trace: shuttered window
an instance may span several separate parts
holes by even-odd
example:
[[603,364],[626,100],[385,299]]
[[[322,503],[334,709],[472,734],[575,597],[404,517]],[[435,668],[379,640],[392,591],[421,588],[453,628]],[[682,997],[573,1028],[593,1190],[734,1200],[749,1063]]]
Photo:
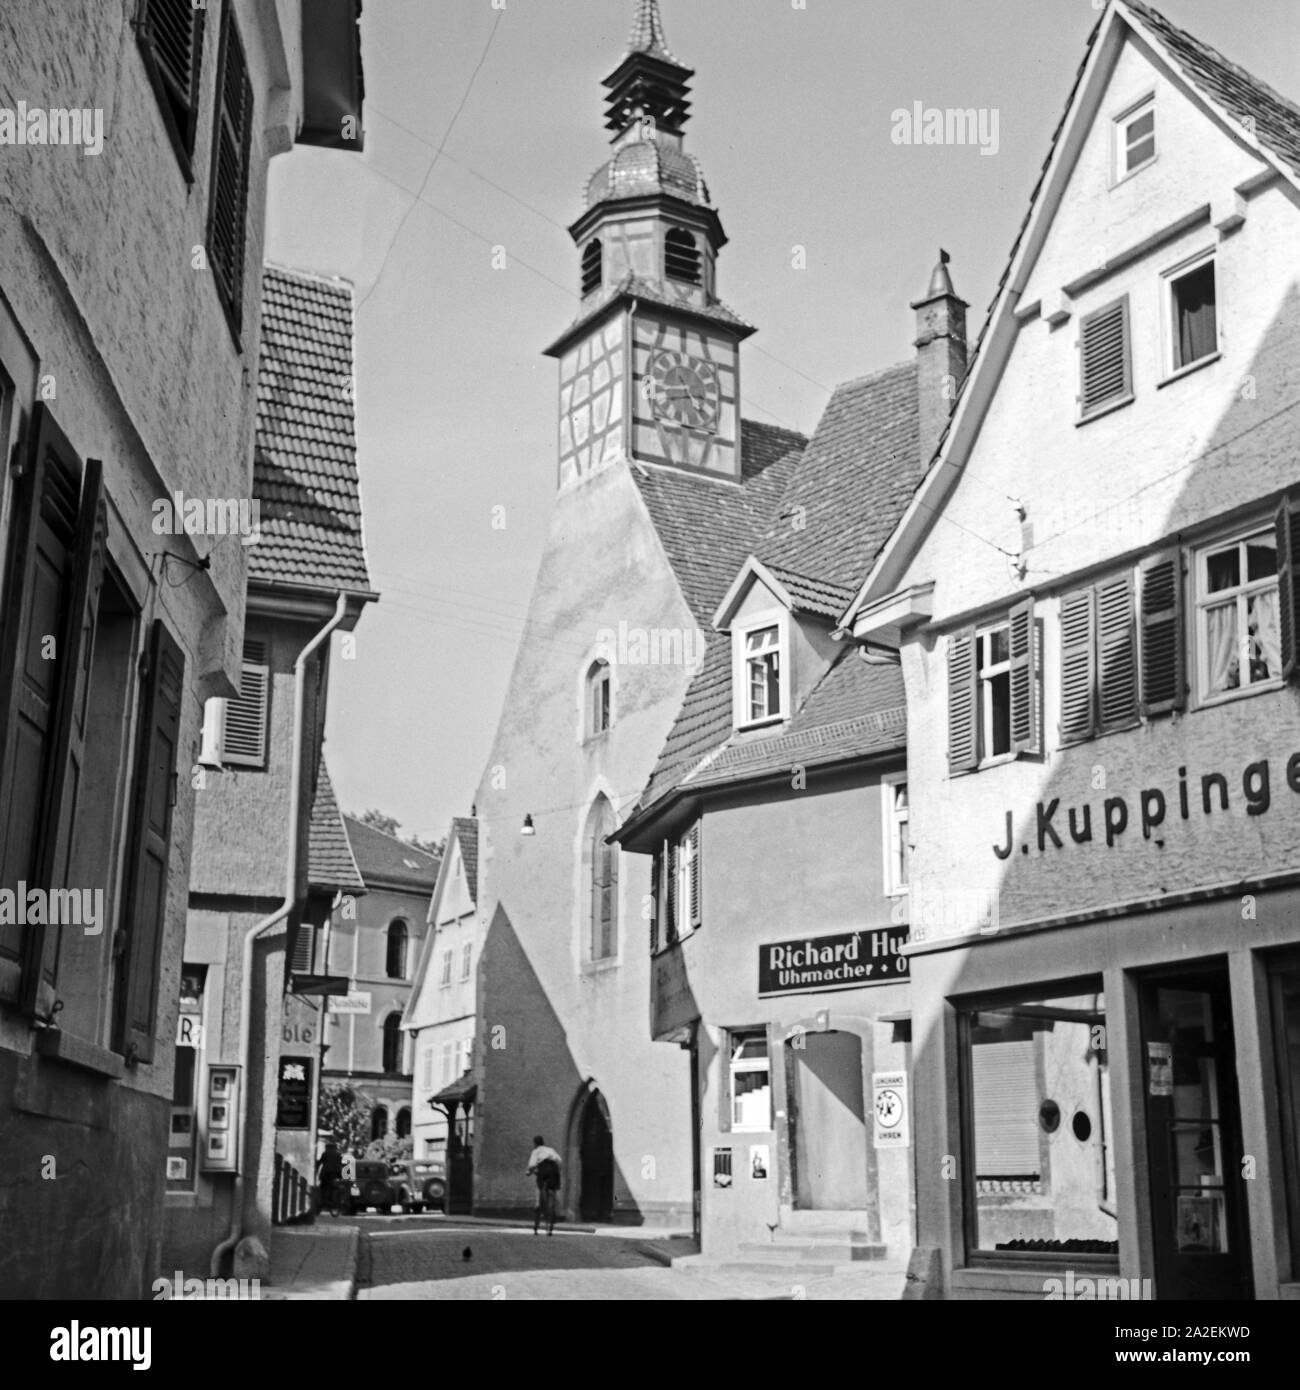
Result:
[[689,232],[674,227],[665,237],[665,270],[667,278],[697,286],[701,280],[701,255],[695,239]]
[[1183,610],[1183,583],[1181,553],[1175,549],[1147,557],[1141,562],[1139,608],[1141,655],[1141,712],[1145,717],[1184,709],[1186,701],[1185,650]]
[[976,1179],[1037,1179],[1040,1174],[1037,1083],[1035,1069],[1035,1044],[1032,1037],[1022,1040],[991,1043],[972,1043],[970,1055]]
[[949,640],[948,657],[949,717],[949,770],[951,775],[972,770],[978,765],[977,702],[975,653],[975,631],[973,627],[952,635]]
[[233,5],[224,6],[219,59],[211,185],[209,195],[208,252],[213,277],[235,337],[241,332],[250,151],[253,116],[253,96],[243,45],[233,18]]
[[1132,393],[1131,357],[1128,300],[1126,296],[1082,318],[1080,328],[1081,389],[1081,412],[1084,417],[1129,398]]
[[313,970],[315,942],[315,929],[312,923],[306,920],[299,920],[294,930],[293,945],[290,955],[290,970],[292,974],[299,975],[311,974]]
[[677,851],[677,869],[679,878],[678,901],[680,910],[679,925],[679,935],[695,929],[701,924],[702,914],[700,841],[700,822],[696,821],[679,840]]
[[140,11],[136,22],[137,36],[147,72],[162,114],[165,126],[187,182],[193,182],[192,164],[198,112],[205,11],[191,0],[140,0]]
[[223,763],[234,766],[264,769],[267,763],[267,737],[269,725],[269,699],[270,685],[266,643],[259,641],[245,640],[240,694],[226,702],[221,756]]
[[154,622],[142,685],[140,735],[133,783],[128,879],[122,917],[125,940],[120,962],[115,1046],[134,1061],[148,1063],[154,1060],[161,953],[165,933],[173,810],[177,794],[177,766],[185,680],[185,660],[183,652],[161,619]]
[[1137,719],[1137,645],[1132,574],[1128,572],[1063,596],[1061,603],[1062,684],[1061,740],[1067,744],[1133,725]]
[[581,266],[581,292],[584,297],[601,287],[603,273],[603,249],[601,241],[594,237],[586,246],[583,251]]
[[1038,699],[1040,662],[1039,642],[1032,598],[1013,606],[1009,616],[1010,707],[1009,716],[1011,752],[1037,754],[1041,749],[1041,716]]
[[650,952],[652,956],[658,952],[660,937],[659,933],[661,913],[660,897],[663,877],[662,868],[663,852],[661,848],[652,857],[651,871],[649,932],[650,936]]
[[1300,666],[1300,500],[1288,497],[1283,499],[1275,518],[1275,532],[1279,581],[1278,588],[1280,640],[1280,669],[1283,680],[1293,681]]

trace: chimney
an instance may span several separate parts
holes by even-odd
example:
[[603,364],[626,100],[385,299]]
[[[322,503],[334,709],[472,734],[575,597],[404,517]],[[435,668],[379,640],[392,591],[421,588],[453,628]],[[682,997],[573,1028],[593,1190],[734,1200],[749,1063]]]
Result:
[[941,249],[925,295],[910,305],[916,313],[920,460],[923,469],[928,467],[951,412],[967,365],[966,314],[967,304],[956,294],[948,270],[949,254]]

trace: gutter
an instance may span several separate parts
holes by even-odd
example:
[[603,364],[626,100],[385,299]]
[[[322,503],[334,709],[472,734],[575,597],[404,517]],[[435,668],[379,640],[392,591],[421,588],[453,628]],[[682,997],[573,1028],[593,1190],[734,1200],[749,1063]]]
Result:
[[302,738],[305,702],[305,677],[307,661],[340,624],[348,612],[349,594],[339,591],[334,614],[300,652],[295,662],[295,697],[289,806],[290,812],[286,870],[285,897],[276,910],[247,929],[243,940],[240,991],[240,1027],[239,1074],[241,1081],[237,1168],[233,1190],[230,1233],[212,1252],[209,1275],[219,1278],[221,1263],[227,1252],[233,1249],[243,1234],[243,1202],[247,1152],[252,990],[255,942],[263,933],[287,918],[297,898],[297,870],[303,761]]

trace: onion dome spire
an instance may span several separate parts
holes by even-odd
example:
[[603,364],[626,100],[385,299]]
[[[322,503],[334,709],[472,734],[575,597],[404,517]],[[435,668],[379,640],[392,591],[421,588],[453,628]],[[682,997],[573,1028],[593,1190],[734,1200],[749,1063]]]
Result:
[[637,4],[628,49],[629,53],[647,53],[673,63],[677,62],[667,46],[658,0],[637,0]]
[[617,143],[635,126],[646,126],[672,137],[679,137],[689,116],[689,79],[695,74],[677,60],[667,48],[658,0],[638,0],[628,52],[615,71],[603,81],[608,90],[606,126],[613,133],[612,142]]

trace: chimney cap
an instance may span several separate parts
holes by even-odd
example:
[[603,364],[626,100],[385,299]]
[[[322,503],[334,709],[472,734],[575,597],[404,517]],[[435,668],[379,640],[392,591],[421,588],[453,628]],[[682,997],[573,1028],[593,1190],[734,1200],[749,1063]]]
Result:
[[940,248],[939,257],[932,272],[927,290],[923,296],[911,305],[914,309],[940,298],[951,298],[962,304],[966,304],[956,293],[948,268],[950,257],[947,251]]

